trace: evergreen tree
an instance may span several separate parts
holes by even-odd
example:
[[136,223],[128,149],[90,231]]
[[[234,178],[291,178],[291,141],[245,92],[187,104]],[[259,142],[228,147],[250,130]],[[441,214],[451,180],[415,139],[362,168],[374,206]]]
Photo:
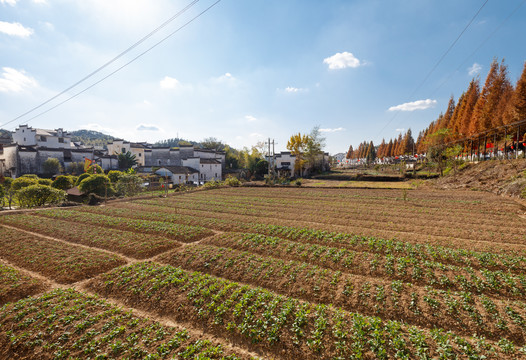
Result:
[[473,116],[470,124],[469,133],[470,135],[488,130],[492,127],[492,117],[496,115],[496,108],[498,104],[498,97],[496,85],[497,79],[499,75],[499,64],[495,58],[492,63],[483,88],[473,111]]
[[510,123],[526,119],[526,63],[525,61],[522,74],[517,83],[508,107],[509,111],[509,115],[506,123]]
[[460,137],[465,137],[474,133],[475,132],[471,132],[472,127],[471,123],[475,121],[473,116],[473,112],[476,105],[478,101],[480,94],[480,87],[478,79],[472,79],[466,92],[466,97],[465,106],[461,110],[461,114],[459,114],[459,133]]

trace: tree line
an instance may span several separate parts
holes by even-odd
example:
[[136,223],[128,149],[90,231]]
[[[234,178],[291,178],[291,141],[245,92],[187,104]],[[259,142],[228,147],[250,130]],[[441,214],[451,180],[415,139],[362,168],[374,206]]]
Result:
[[[460,96],[456,102],[452,95],[446,110],[430,123],[428,127],[419,133],[415,142],[409,129],[403,136],[400,132],[399,137],[388,141],[383,140],[376,150],[376,157],[390,157],[417,153],[421,154],[427,153],[430,147],[469,137],[504,125],[508,125],[526,119],[526,61],[524,65],[522,73],[515,85],[510,81],[507,64],[494,59],[491,64],[484,84],[481,89],[479,77],[473,78],[466,89]],[[347,154],[347,159],[367,158],[369,153],[372,142],[365,141],[355,150],[351,145]],[[526,132],[522,135],[523,141],[526,141]]]

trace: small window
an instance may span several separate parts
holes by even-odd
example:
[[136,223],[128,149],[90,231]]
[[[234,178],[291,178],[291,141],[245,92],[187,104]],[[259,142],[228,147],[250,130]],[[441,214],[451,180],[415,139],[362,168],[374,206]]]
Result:
[[23,139],[24,143],[26,140],[25,136]]
[[59,138],[58,141],[60,143],[64,143],[64,138]]
[[143,156],[142,155],[142,153],[139,153],[139,157]]
[[122,153],[126,153],[126,149],[124,147],[121,149]]
[[159,165],[161,165],[161,160],[158,160]]

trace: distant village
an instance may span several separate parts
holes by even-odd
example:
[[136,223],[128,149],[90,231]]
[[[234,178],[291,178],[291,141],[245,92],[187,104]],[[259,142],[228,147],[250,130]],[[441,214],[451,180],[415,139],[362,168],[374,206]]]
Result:
[[[62,128],[51,130],[33,128],[27,125],[21,125],[12,132],[10,138],[6,137],[0,139],[0,175],[16,178],[26,174],[36,174],[41,176],[44,172],[43,165],[46,160],[52,158],[58,159],[63,169],[68,169],[72,163],[83,163],[88,159],[102,168],[106,172],[119,169],[118,155],[129,153],[134,157],[136,162],[135,171],[139,173],[155,173],[162,176],[170,177],[174,184],[190,183],[204,183],[209,181],[222,180],[227,169],[225,152],[221,151],[199,148],[190,144],[176,147],[164,146],[157,146],[144,142],[131,142],[120,139],[116,139],[108,143],[106,147],[100,146],[88,146],[80,142],[72,141],[72,136]],[[295,162],[296,156],[288,152],[282,152],[266,158],[280,176],[294,176]],[[329,155],[325,153],[321,157],[328,170]]]

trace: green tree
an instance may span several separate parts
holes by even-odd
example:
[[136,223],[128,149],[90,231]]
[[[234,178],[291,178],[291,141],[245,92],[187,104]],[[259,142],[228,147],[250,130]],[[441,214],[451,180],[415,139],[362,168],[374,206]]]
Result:
[[67,168],[67,172],[71,174],[78,175],[84,173],[84,163],[82,162],[72,162],[68,164]]
[[56,189],[49,186],[37,184],[25,187],[21,189],[16,192],[16,197],[21,207],[29,208],[42,206],[47,205],[60,205],[65,201],[66,197],[66,193],[62,190]]
[[123,172],[116,170],[111,170],[110,172],[109,170],[108,176],[109,178],[112,183],[116,184],[119,180],[124,174]]
[[139,176],[135,175],[123,174],[119,179],[116,185],[116,191],[118,195],[125,196],[133,196],[141,192],[142,188],[143,180]]
[[376,152],[375,147],[372,141],[371,140],[367,150],[366,158],[367,164],[373,164],[376,158]]
[[104,172],[101,166],[99,165],[92,165],[87,169],[86,173],[91,174],[104,174]]
[[255,171],[256,176],[261,177],[263,177],[268,171],[268,166],[269,164],[267,160],[262,159],[258,161],[255,166]]
[[126,170],[133,167],[133,166],[137,165],[136,155],[133,154],[129,151],[125,152],[127,153],[122,153],[118,154],[118,160],[119,168],[122,170]]
[[217,151],[223,151],[226,145],[221,141],[214,137],[209,137],[204,139],[201,143],[201,144],[203,148],[212,150]]
[[47,186],[51,186],[53,182],[51,179],[38,179],[38,184]]
[[63,170],[59,160],[56,158],[47,158],[42,165],[43,174],[50,177],[50,176],[61,173]]
[[79,190],[84,193],[89,194],[95,194],[102,197],[107,196],[112,196],[115,192],[112,186],[109,178],[105,175],[93,174],[95,175],[90,175],[82,180],[79,185]]
[[0,184],[4,191],[4,197],[2,197],[2,208],[4,205],[4,199],[6,199],[8,203],[9,208],[11,209],[12,201],[14,197],[15,192],[12,188],[12,182],[14,181],[12,178],[8,177],[2,177],[2,180]]
[[60,175],[56,177],[51,186],[54,188],[62,190],[66,190],[71,188],[74,186],[74,182],[72,177],[70,176],[64,175]]
[[82,173],[77,179],[75,183],[75,186],[79,186],[82,181],[87,178],[91,176],[90,175],[89,173]]
[[295,160],[295,173],[299,176],[303,176],[303,171],[305,163],[305,160],[303,159],[303,155],[307,148],[309,140],[309,136],[298,133],[299,134],[292,135],[287,144],[287,149],[290,150],[292,155],[295,155],[296,159]]
[[21,176],[20,178],[14,179],[10,187],[14,190],[12,191],[17,191],[25,187],[38,184],[38,178],[35,178],[31,177]]

